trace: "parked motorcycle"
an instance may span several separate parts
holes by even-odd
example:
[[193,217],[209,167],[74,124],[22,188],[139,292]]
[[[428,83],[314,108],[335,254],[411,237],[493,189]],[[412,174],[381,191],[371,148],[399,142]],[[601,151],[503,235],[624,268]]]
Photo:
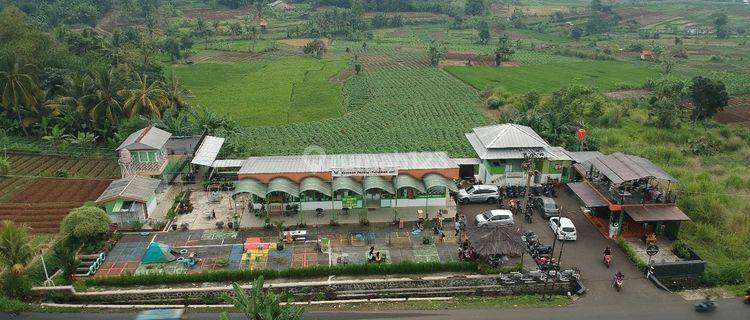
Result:
[[749,304],[750,306],[750,289],[748,289],[748,291],[747,289],[744,297],[744,300],[743,300],[745,304]]
[[528,245],[530,245],[538,243],[538,237],[534,232],[530,230],[527,230],[522,233],[521,239]]
[[695,304],[695,310],[698,312],[711,312],[715,310],[718,306],[717,302],[707,297],[705,300],[699,303]]
[[612,255],[610,254],[605,254],[603,257],[603,261],[607,268],[610,268],[612,260]]
[[537,243],[534,244],[529,246],[529,250],[531,254],[540,254],[538,255],[551,254],[552,252],[552,247],[547,245],[542,245],[537,242]]

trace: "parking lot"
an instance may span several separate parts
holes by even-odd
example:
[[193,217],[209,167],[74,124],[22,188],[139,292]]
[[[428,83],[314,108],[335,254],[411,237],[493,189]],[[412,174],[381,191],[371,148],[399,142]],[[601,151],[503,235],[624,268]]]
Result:
[[[673,299],[674,297],[658,289],[646,279],[628,259],[625,253],[617,247],[615,241],[604,238],[600,232],[590,223],[581,210],[576,197],[571,193],[565,191],[568,187],[561,187],[555,200],[560,207],[562,216],[570,218],[577,229],[577,241],[566,241],[563,245],[558,241],[555,250],[555,258],[559,256],[559,251],[562,247],[561,268],[566,269],[576,268],[581,271],[582,281],[589,293],[582,298],[590,301],[595,304],[601,302],[603,307],[610,303],[619,303],[628,302],[637,303],[645,294],[649,294],[649,299]],[[521,230],[531,230],[536,233],[543,244],[552,245],[554,236],[548,225],[548,221],[540,216],[538,212],[534,212],[532,224],[525,223],[522,214],[518,214],[514,218],[516,226]],[[466,215],[468,223],[474,223],[474,217],[478,214],[485,211],[498,208],[498,205],[478,204],[459,205],[459,213]],[[611,287],[613,275],[619,270],[626,276],[622,292],[617,292]],[[613,250],[613,261],[610,270],[602,263],[602,255],[604,248],[609,245]],[[531,258],[524,256],[524,267],[532,269],[536,267]]]

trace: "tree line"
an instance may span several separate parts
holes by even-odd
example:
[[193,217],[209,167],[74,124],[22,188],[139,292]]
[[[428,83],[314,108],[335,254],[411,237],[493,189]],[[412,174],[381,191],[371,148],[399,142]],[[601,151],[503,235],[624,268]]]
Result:
[[162,65],[156,58],[164,43],[160,36],[145,31],[132,28],[110,34],[100,34],[89,29],[75,32],[61,26],[48,33],[41,30],[18,8],[8,7],[0,14],[0,126],[9,134],[45,137],[55,140],[68,135],[82,138],[81,144],[89,145],[98,142],[118,143],[131,127],[142,118],[160,118],[165,111],[187,109],[189,92],[181,87],[177,79],[172,75],[165,77]]

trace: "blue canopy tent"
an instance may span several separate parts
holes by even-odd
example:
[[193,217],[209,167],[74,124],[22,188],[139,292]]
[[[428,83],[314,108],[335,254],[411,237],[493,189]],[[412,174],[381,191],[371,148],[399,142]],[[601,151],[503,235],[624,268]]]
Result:
[[176,257],[171,253],[172,249],[169,245],[156,242],[152,242],[147,249],[142,259],[142,263],[146,264],[153,263],[165,263],[175,261]]

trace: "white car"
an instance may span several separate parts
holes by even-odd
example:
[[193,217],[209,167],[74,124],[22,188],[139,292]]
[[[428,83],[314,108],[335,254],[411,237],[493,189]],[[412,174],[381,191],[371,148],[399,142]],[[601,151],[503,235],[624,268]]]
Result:
[[475,225],[480,226],[510,225],[514,225],[514,220],[512,212],[508,210],[497,209],[482,213],[477,215],[475,219]]
[[576,229],[574,225],[570,219],[566,218],[555,217],[551,217],[549,221],[549,225],[553,232],[557,236],[558,240],[569,240],[573,241],[577,240],[577,234]]

